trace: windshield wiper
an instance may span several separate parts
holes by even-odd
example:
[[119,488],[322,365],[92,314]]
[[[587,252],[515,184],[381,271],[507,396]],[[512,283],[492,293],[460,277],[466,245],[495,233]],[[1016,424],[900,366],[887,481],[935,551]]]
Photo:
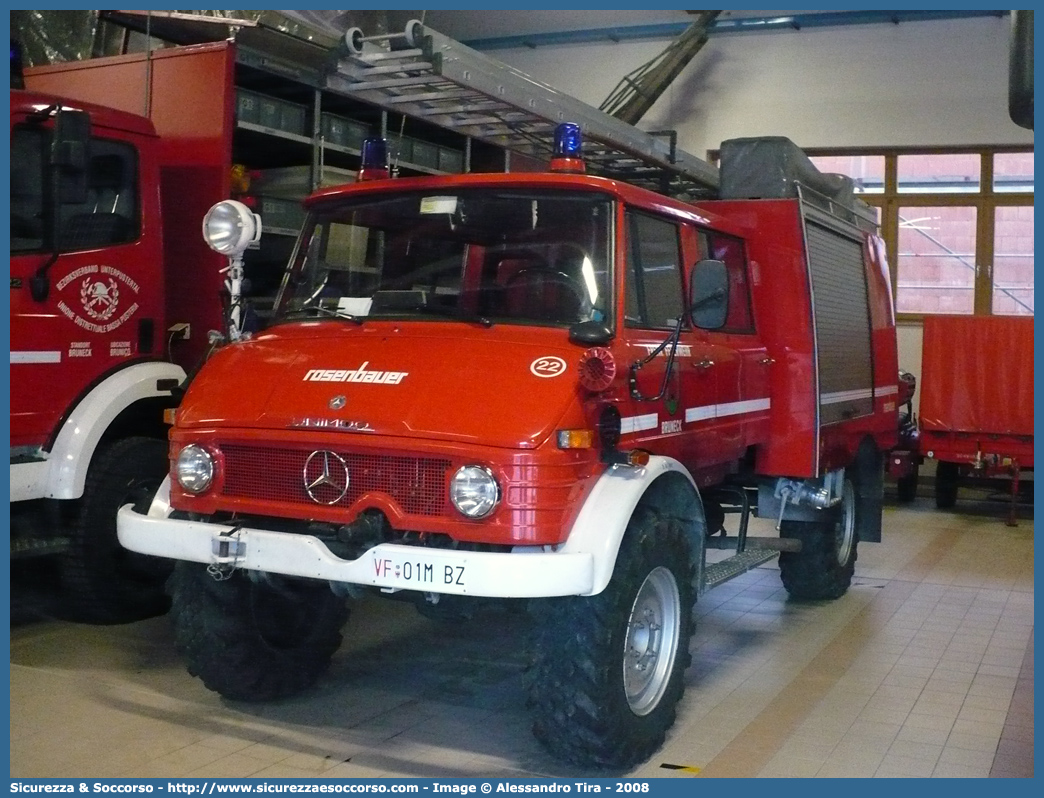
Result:
[[428,305],[416,305],[411,307],[400,309],[404,312],[409,313],[417,312],[417,313],[440,316],[458,321],[476,323],[484,327],[488,328],[493,326],[493,321],[486,317],[480,315],[467,313],[462,313],[454,309]]
[[287,311],[285,317],[308,314],[313,312],[317,315],[323,315],[352,322],[358,325],[363,324],[363,319],[336,309],[327,308],[319,305],[306,305],[299,308]]

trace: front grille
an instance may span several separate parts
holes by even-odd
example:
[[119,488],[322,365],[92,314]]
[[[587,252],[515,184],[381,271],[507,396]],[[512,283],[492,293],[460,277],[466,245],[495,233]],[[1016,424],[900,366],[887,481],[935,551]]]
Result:
[[[447,475],[451,463],[444,459],[350,453],[330,449],[347,463],[350,478],[347,493],[330,507],[350,506],[366,493],[380,493],[391,497],[407,515],[438,516],[445,512]],[[223,494],[230,497],[313,507],[317,504],[308,494],[305,487],[304,470],[306,461],[313,451],[225,443],[221,447],[224,457],[225,476]]]

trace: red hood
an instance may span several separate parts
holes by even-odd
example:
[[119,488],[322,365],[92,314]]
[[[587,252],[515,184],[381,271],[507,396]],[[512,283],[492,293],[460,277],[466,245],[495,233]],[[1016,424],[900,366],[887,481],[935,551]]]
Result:
[[224,427],[279,430],[325,426],[360,434],[430,439],[513,448],[534,448],[548,438],[579,393],[576,365],[583,350],[569,343],[566,330],[498,326],[486,329],[458,323],[368,321],[359,326],[337,320],[279,326],[244,343],[228,346],[216,353],[193,381],[178,411],[178,428]]

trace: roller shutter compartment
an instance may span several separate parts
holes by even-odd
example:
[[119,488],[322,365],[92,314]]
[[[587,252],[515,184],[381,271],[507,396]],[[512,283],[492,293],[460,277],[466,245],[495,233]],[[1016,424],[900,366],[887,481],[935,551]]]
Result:
[[826,425],[873,413],[873,376],[871,358],[871,337],[866,278],[862,255],[862,241],[849,238],[808,220],[806,224],[808,258],[814,298],[814,311],[819,371],[819,399],[820,425]]

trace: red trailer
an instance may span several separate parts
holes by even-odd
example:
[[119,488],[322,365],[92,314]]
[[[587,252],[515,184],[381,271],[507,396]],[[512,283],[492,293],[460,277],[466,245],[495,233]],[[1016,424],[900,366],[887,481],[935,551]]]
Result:
[[933,316],[925,318],[920,413],[920,452],[938,462],[936,477],[936,503],[939,508],[954,507],[959,485],[1003,478],[1010,480],[1012,507],[1009,523],[1014,525],[1014,512],[1021,472],[1033,469],[1033,317]]

